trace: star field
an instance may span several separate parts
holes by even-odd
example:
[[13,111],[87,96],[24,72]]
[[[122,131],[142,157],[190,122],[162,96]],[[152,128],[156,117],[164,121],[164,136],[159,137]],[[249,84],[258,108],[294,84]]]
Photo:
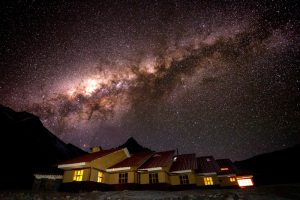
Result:
[[143,145],[156,150],[166,150],[178,148],[180,153],[191,153],[195,152],[199,155],[213,155],[218,158],[229,157],[235,160],[244,159],[257,154],[284,148],[300,142],[300,73],[299,3],[295,1],[236,1],[232,0],[214,1],[89,1],[84,3],[64,1],[10,1],[1,3],[0,94],[0,103],[20,111],[26,110],[39,116],[46,127],[62,139],[86,149],[91,146],[100,145],[106,148],[114,147],[124,142],[128,137],[133,136]]

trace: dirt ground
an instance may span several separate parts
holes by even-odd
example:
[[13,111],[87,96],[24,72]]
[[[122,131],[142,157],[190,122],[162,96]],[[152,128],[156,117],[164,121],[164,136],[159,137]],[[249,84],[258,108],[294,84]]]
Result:
[[51,192],[43,192],[21,191],[0,191],[0,200],[45,200],[114,200],[131,200],[129,199],[138,200],[186,200],[190,199],[209,200],[300,200],[300,184],[296,184],[292,185],[286,185],[266,186],[243,189],[209,189],[178,191],[134,191],[126,190],[122,191],[106,192],[97,191],[86,193],[73,193]]

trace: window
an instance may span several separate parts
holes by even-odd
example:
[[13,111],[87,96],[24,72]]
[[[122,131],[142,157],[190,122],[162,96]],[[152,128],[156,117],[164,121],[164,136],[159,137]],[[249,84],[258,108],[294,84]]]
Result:
[[128,173],[120,173],[119,176],[119,183],[121,184],[128,183]]
[[73,181],[82,181],[83,174],[83,170],[75,170],[73,178]]
[[180,177],[180,184],[189,184],[189,182],[188,175],[180,175],[179,179]]
[[234,178],[230,178],[230,182],[235,182],[237,180]]
[[213,185],[213,182],[212,177],[204,177],[204,184],[207,185]]
[[149,174],[149,183],[151,184],[158,183],[158,173],[153,173]]
[[249,178],[246,178],[242,179],[238,179],[237,181],[239,186],[242,187],[249,186],[253,186],[253,183],[251,179]]
[[98,175],[97,182],[102,183],[103,183],[103,179],[104,175],[103,172],[98,172]]

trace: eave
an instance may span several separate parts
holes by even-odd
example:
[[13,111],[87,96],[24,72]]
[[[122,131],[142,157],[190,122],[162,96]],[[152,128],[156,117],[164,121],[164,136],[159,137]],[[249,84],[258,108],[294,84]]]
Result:
[[66,164],[62,164],[58,165],[58,168],[63,169],[73,169],[78,168],[89,167],[89,163],[85,162],[82,162],[78,163],[74,163]]
[[172,171],[169,173],[174,173],[178,174],[185,173],[189,173],[193,171],[190,169],[188,170],[182,170]]
[[138,169],[138,171],[157,171],[162,170],[162,167],[152,167],[154,168],[150,168]]
[[127,171],[131,169],[131,167],[120,167],[118,168],[114,168],[106,169],[106,172],[112,172],[123,171]]

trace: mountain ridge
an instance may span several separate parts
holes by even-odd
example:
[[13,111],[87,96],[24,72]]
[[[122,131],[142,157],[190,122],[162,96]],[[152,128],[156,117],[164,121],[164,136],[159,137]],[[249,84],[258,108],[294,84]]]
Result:
[[130,137],[125,143],[117,147],[120,148],[125,148],[125,146],[128,150],[130,154],[138,153],[143,152],[150,151],[152,150],[146,147],[141,146],[133,137]]

